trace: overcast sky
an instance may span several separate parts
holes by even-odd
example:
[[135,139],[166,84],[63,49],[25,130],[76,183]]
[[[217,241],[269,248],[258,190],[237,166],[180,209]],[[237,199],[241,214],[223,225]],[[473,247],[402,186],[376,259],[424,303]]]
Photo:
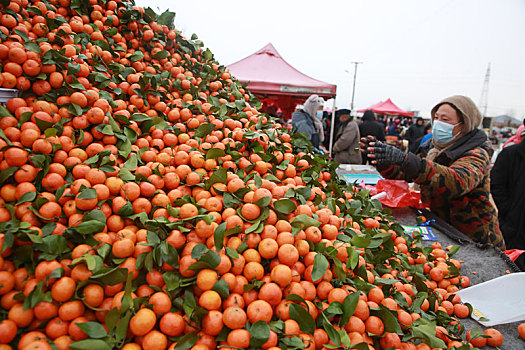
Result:
[[510,114],[520,119],[525,117],[525,0],[388,0],[294,1],[290,0],[242,1],[218,1],[136,0],[137,5],[163,11],[167,9],[176,12],[175,24],[188,38],[194,32],[214,54],[216,59],[223,65],[231,64],[253,53],[271,42],[286,61],[300,71],[314,78],[337,85],[337,107],[350,107],[353,76],[353,61],[364,62],[358,66],[354,106],[358,110],[390,97],[401,108],[420,111],[426,116],[434,104],[443,98],[455,94],[468,95],[479,105],[487,66],[491,62],[490,82],[488,92],[488,115]]

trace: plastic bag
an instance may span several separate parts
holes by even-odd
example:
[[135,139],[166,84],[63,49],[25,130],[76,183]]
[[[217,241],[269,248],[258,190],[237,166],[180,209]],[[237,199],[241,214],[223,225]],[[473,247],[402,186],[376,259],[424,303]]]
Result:
[[375,186],[367,186],[367,188],[371,190],[370,195],[372,196],[383,192],[387,195],[379,199],[382,204],[391,207],[395,207],[399,208],[404,207],[412,207],[420,209],[427,206],[421,202],[420,191],[410,191],[409,187],[407,182],[402,180],[392,180],[380,179]]

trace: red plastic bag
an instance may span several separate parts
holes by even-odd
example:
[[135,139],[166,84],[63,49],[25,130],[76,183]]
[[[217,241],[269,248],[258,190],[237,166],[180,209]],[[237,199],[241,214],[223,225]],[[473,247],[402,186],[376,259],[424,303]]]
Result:
[[510,250],[505,250],[504,252],[512,261],[516,261],[516,260],[521,254],[525,253],[525,250],[513,249],[508,249]]
[[380,179],[375,186],[366,188],[372,189],[370,193],[372,196],[383,192],[387,195],[379,199],[382,204],[391,207],[413,207],[418,209],[427,207],[421,201],[421,197],[419,192],[411,191],[410,190],[407,182],[402,180],[392,180]]

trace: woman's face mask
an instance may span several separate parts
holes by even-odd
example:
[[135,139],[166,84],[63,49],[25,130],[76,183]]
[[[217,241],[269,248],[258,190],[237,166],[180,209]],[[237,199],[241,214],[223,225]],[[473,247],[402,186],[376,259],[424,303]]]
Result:
[[323,111],[322,110],[318,110],[316,113],[316,117],[319,119],[322,119],[323,113]]
[[456,124],[451,124],[443,122],[438,120],[434,120],[432,127],[432,133],[433,133],[432,137],[436,142],[445,144],[453,140],[459,133],[457,135],[453,135],[453,130],[455,126],[461,124],[461,122]]

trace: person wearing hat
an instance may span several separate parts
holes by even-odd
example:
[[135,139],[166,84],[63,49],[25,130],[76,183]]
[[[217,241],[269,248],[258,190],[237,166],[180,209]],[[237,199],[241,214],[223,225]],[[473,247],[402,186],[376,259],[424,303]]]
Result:
[[324,100],[317,95],[311,95],[306,101],[301,109],[292,114],[292,124],[295,129],[295,132],[307,134],[307,138],[312,144],[314,148],[319,149],[320,145],[324,140],[324,133],[322,123],[320,119],[322,115],[322,111]]
[[478,128],[483,120],[481,114],[471,98],[456,95],[442,100],[431,110],[432,138],[420,147],[420,153],[404,152],[399,149],[373,139],[362,139],[361,147],[385,178],[390,179],[403,179],[409,182],[414,182],[420,186],[422,203],[430,203],[431,211],[475,241],[481,243],[489,243],[504,249],[505,243],[497,221],[496,208],[490,200],[490,162],[493,150],[486,134]]
[[[524,141],[503,148],[497,158],[491,171],[491,193],[498,209],[498,217],[501,230],[506,243],[507,249],[518,249],[525,250],[525,145]],[[521,129],[520,140],[525,137],[525,127]]]
[[334,141],[333,152],[335,161],[342,164],[361,164],[361,153],[355,150],[359,148],[360,133],[359,135],[359,128],[356,122],[350,118],[350,109],[341,109],[336,112],[336,122],[334,126]]

